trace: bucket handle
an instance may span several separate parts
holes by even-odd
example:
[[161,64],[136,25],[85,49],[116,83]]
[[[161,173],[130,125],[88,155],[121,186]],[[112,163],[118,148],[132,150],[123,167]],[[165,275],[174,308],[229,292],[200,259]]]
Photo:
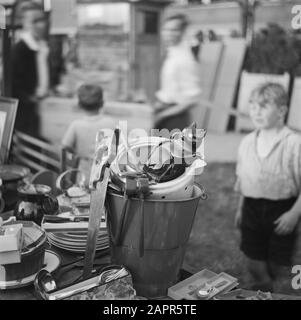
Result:
[[129,199],[126,195],[125,198],[125,200],[122,211],[121,216],[121,220],[115,236],[113,235],[111,221],[110,207],[109,205],[107,206],[108,218],[108,225],[110,230],[111,238],[113,245],[118,246],[121,244],[122,235],[123,227],[124,229],[125,218],[127,215]]
[[140,220],[141,218],[140,225],[140,231],[139,248],[139,254],[140,258],[144,256],[144,196],[145,195],[141,194],[139,203],[140,209]]
[[116,240],[116,244],[117,246],[121,245],[122,235],[124,227],[124,226],[126,219],[128,209],[129,199],[127,195],[124,195],[125,199],[125,201],[121,215],[121,219],[120,222],[118,230],[117,228]]
[[[120,223],[115,236],[113,235],[110,217],[111,216],[110,211],[110,206],[107,206],[108,218],[108,226],[110,230],[112,244],[116,246],[120,246],[121,244],[124,227],[128,211],[128,210],[130,199],[125,194],[125,200],[122,211]],[[139,245],[139,256],[142,257],[144,256],[145,247],[144,244],[144,195],[142,194],[140,198],[140,224]]]
[[201,196],[199,197],[203,200],[207,200],[208,198],[208,196],[205,189],[200,183],[196,182],[195,181],[195,185],[199,187],[201,191]]

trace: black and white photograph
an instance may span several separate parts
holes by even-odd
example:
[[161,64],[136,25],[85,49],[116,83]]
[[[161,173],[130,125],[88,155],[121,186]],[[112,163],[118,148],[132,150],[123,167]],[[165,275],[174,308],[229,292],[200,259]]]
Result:
[[[177,315],[201,315],[203,300],[301,300],[301,0],[0,0],[0,301],[18,300],[102,300],[104,304],[97,316]],[[130,307],[121,307],[112,300],[132,300]]]

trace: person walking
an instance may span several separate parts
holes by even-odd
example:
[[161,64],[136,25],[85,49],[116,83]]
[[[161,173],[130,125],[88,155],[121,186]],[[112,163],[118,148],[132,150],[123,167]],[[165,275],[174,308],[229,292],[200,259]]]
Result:
[[155,128],[160,130],[165,129],[171,130],[176,129],[182,130],[190,124],[190,115],[189,110],[196,105],[200,98],[201,94],[200,67],[198,62],[194,56],[189,42],[184,40],[186,30],[188,26],[188,22],[185,15],[179,14],[169,17],[164,21],[162,29],[162,39],[167,51],[166,57],[161,70],[161,83],[160,89],[156,94],[157,100],[155,104]]
[[49,66],[48,61],[49,49],[46,41],[47,29],[47,18],[41,6],[33,2],[29,2],[24,4],[21,8],[23,30],[20,35],[20,40],[12,47],[12,96],[20,101],[17,112],[15,128],[18,130],[34,137],[40,137],[40,122],[38,109],[39,101],[48,95],[49,85]]

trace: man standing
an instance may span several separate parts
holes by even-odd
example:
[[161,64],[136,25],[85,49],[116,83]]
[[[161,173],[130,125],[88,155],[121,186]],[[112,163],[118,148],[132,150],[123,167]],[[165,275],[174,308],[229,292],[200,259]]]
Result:
[[19,99],[19,105],[16,120],[16,129],[35,137],[39,137],[39,127],[40,123],[39,119],[38,106],[39,100],[47,96],[49,88],[49,66],[48,61],[49,49],[45,40],[47,33],[47,19],[42,8],[36,3],[29,2],[24,4],[21,9],[23,29],[19,40],[12,49],[12,93],[13,97]]
[[199,64],[195,58],[189,43],[184,41],[184,37],[188,24],[186,17],[180,14],[172,16],[165,20],[162,30],[162,40],[167,50],[167,54],[161,70],[161,86],[156,95],[157,99],[155,106],[155,127],[160,130],[165,128],[169,130],[178,129],[182,130],[190,124],[190,120],[189,109],[196,105],[199,100],[201,95],[200,72],[200,68]]

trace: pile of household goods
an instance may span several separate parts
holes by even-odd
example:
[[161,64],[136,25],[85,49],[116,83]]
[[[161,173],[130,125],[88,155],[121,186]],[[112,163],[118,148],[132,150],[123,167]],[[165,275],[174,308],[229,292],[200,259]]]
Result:
[[44,262],[46,242],[46,232],[33,222],[19,221],[11,221],[0,226],[0,288],[4,288],[16,285],[15,281],[21,281],[36,274],[43,266]]
[[[165,136],[140,137],[127,140],[128,136],[119,128],[115,129],[113,135],[104,131],[99,132],[97,139],[95,156],[91,170],[90,187],[92,191],[91,206],[90,218],[97,220],[106,200],[107,220],[110,241],[111,259],[114,264],[126,266],[133,276],[134,287],[138,294],[149,298],[166,296],[168,287],[177,282],[185,252],[186,244],[189,238],[199,200],[206,197],[204,190],[201,186],[197,185],[195,177],[201,174],[205,165],[203,150],[203,141],[207,131],[197,128],[195,122],[189,127],[171,134],[167,131]],[[92,261],[94,246],[93,239],[95,223],[89,225],[91,240],[89,247],[90,251],[86,250],[87,261]]]
[[124,266],[112,265],[108,265],[100,270],[98,274],[87,279],[78,282],[72,285],[57,290],[57,285],[54,278],[48,273],[41,270],[38,274],[35,280],[35,290],[36,294],[40,299],[47,300],[124,300],[137,300],[142,298],[136,296],[136,291],[133,286],[132,277],[130,273]]
[[[170,136],[162,137],[154,136],[146,137],[142,137],[132,140],[128,143],[125,136],[120,130],[119,132],[120,146],[117,140],[117,151],[110,165],[111,179],[109,186],[121,194],[134,195],[138,195],[142,194],[145,198],[154,200],[161,199],[172,200],[185,199],[192,197],[194,188],[195,176],[201,174],[206,163],[204,162],[203,143],[206,131],[198,128],[194,122],[190,127],[186,128],[182,132],[178,131]],[[100,152],[103,152],[103,144],[100,142]]]
[[[90,206],[90,193],[85,187],[85,178],[81,171],[77,169],[71,169],[61,174],[57,180],[57,188],[62,191],[62,194],[57,197],[60,209],[58,215],[48,215],[44,216],[44,222],[43,227],[47,232],[48,240],[50,244],[56,247],[70,252],[79,253],[85,253],[87,242],[87,235]],[[99,229],[96,247],[96,251],[103,251],[109,248],[109,240],[105,222],[104,220]]]

